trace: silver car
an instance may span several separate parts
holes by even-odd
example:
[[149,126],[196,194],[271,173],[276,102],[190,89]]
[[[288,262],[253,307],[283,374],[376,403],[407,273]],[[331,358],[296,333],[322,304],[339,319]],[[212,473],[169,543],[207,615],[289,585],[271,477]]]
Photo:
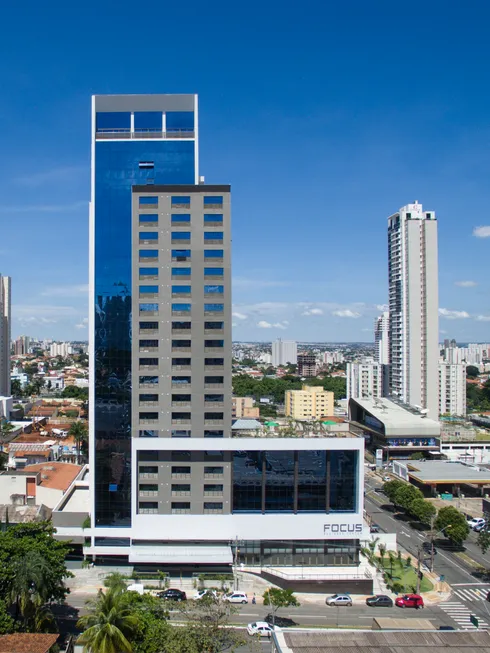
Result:
[[339,606],[343,605],[347,606],[351,606],[353,605],[351,596],[344,594],[335,594],[326,598],[325,603],[330,606]]

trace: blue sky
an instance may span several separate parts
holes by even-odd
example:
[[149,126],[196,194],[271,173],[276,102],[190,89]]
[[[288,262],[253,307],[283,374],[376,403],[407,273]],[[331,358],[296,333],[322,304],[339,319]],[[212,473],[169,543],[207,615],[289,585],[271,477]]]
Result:
[[194,2],[178,3],[87,0],[83,4],[54,0],[44,3],[28,1],[3,6],[0,54],[2,139],[0,153],[0,272],[13,277],[13,335],[87,339],[87,203],[89,195],[90,95],[96,93],[198,92],[200,105],[200,171],[209,183],[232,183],[233,201],[234,340],[269,340],[277,337],[331,341],[372,340],[372,320],[387,299],[386,217],[415,198],[439,217],[441,336],[464,341],[490,341],[489,268],[490,254],[490,148],[488,2],[476,0],[465,4],[435,0],[399,4],[388,0],[335,2]]

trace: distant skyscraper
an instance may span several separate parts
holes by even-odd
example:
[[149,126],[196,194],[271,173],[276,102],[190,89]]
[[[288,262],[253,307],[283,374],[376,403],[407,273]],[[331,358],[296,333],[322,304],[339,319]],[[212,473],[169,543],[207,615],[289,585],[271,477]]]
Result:
[[29,353],[31,338],[28,336],[22,335],[14,341],[14,351],[15,355],[25,355]]
[[11,277],[0,276],[0,396],[10,396],[10,358],[11,336]]
[[439,410],[440,414],[445,414],[461,416],[466,416],[466,364],[455,364],[439,362],[439,389],[440,393],[439,398]]
[[288,363],[297,364],[297,344],[295,341],[283,340],[279,339],[272,343],[272,366],[276,367],[280,365],[285,365]]
[[389,312],[385,311],[375,319],[375,328],[374,332],[375,346],[375,361],[381,366],[380,371],[381,376],[378,390],[380,394],[375,396],[389,396]]
[[439,355],[438,322],[438,274],[437,223],[434,211],[424,212],[421,204],[415,202],[402,208],[388,219],[389,269],[390,358],[390,393],[406,403],[428,409],[430,418],[437,419],[439,407],[438,359]]

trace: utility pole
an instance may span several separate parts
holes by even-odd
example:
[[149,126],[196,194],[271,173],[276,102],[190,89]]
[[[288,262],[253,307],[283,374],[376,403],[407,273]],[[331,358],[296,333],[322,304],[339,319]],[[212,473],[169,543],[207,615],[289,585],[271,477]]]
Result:
[[421,564],[422,546],[419,546],[417,550],[417,579],[416,590],[416,594],[420,594],[421,574]]

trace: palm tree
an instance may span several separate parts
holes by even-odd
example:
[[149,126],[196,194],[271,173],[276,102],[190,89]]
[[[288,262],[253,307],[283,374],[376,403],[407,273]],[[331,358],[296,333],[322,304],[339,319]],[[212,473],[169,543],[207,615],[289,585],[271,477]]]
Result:
[[11,603],[15,603],[17,615],[21,614],[26,625],[36,613],[36,608],[40,608],[46,601],[48,597],[46,593],[48,585],[46,579],[50,571],[49,565],[43,556],[37,550],[32,550],[22,555],[14,557],[12,561],[12,565],[14,573],[10,593]]
[[75,421],[77,422],[73,422],[69,430],[69,435],[72,435],[74,437],[76,445],[76,461],[79,465],[81,447],[87,440],[87,427],[86,423],[80,420]]
[[3,446],[8,440],[9,436],[14,429],[14,427],[11,423],[7,421],[3,421],[0,425],[0,443],[1,451],[3,451]]
[[83,644],[83,653],[131,653],[133,649],[130,640],[138,626],[138,620],[129,607],[122,602],[124,594],[119,591],[109,590],[105,593],[100,589],[97,598],[86,603],[91,613],[80,618],[76,626],[84,630],[76,643]]
[[122,591],[127,590],[127,585],[124,576],[119,572],[110,572],[104,580],[104,586],[113,592]]

